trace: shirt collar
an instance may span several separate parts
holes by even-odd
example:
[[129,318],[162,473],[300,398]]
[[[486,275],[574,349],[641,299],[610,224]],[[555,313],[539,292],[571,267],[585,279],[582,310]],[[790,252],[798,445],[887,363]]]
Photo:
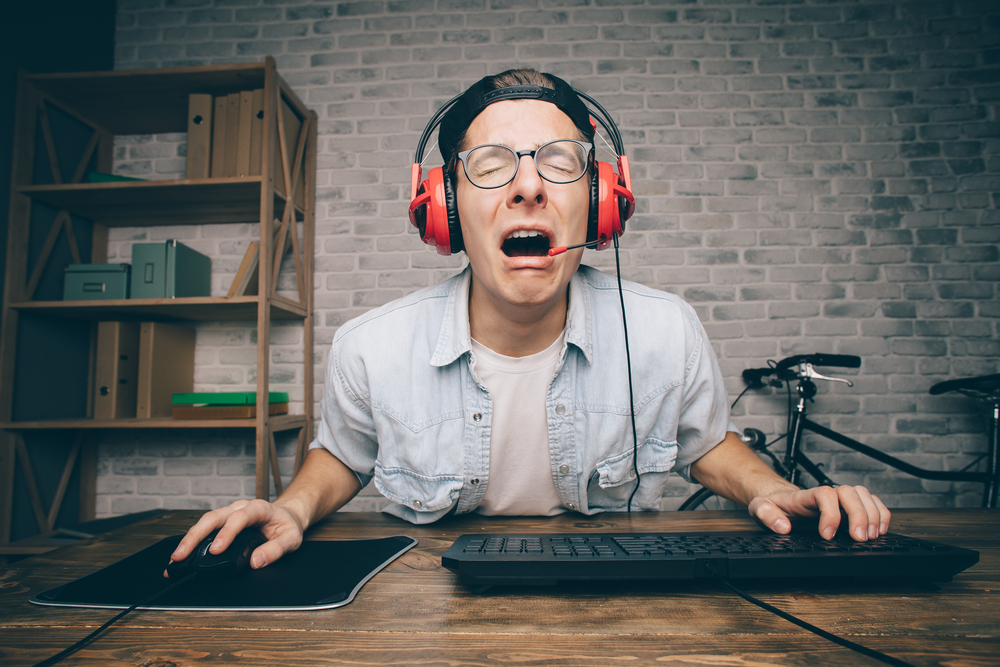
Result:
[[[471,266],[467,267],[453,279],[450,287],[435,351],[429,364],[436,367],[447,366],[471,350],[471,335],[468,306],[472,274]],[[566,328],[566,343],[575,345],[583,352],[588,364],[592,363],[593,346],[591,310],[593,306],[590,286],[585,274],[589,267],[582,267],[572,276],[569,286],[569,299]]]

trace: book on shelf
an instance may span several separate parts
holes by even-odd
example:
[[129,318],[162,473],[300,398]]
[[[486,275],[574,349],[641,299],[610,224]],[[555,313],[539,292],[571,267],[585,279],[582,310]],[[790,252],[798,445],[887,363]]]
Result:
[[98,420],[132,418],[136,417],[138,368],[139,364],[140,326],[136,323],[128,322],[108,321],[99,323],[95,358],[94,381],[94,406],[93,417]]
[[236,176],[243,177],[251,175],[250,167],[251,159],[251,142],[253,107],[253,91],[241,91],[239,99],[239,115],[237,135],[236,160]]
[[227,112],[227,96],[223,95],[214,98],[214,112],[212,124],[210,176],[216,178],[224,176],[225,145]]
[[[188,173],[203,173],[214,178],[227,177],[260,176],[264,134],[264,88],[259,88],[211,97],[207,95],[191,95],[188,101]],[[294,158],[304,120],[282,95],[278,95],[278,104],[289,175],[295,174]],[[276,189],[286,196],[285,169],[281,157],[281,139],[277,143],[278,150],[272,153],[271,171]],[[293,197],[298,206],[305,206],[305,180],[300,176]],[[200,125],[191,125],[196,116],[204,120]],[[190,174],[187,178],[201,178]]]
[[[180,392],[174,393],[171,400],[173,405],[226,405],[230,406],[241,405],[256,405],[257,391],[241,391],[237,392]],[[287,392],[268,392],[268,403],[286,403],[290,400]]]
[[225,135],[225,152],[223,166],[223,176],[228,177],[236,176],[237,160],[237,151],[239,131],[240,101],[240,93],[230,93],[227,97]]
[[174,393],[189,392],[193,389],[194,366],[195,332],[193,328],[158,322],[144,322],[140,324],[139,358],[136,417],[143,419],[171,417],[171,399]]
[[[256,404],[251,405],[218,405],[196,406],[182,405],[174,406],[172,410],[172,419],[223,419],[256,418]],[[288,402],[282,403],[269,403],[268,415],[288,414]]]
[[[227,298],[257,295],[259,282],[259,242],[252,242],[246,251],[227,294]],[[279,265],[291,246],[291,234],[297,233],[297,227],[290,225],[285,235],[283,248],[279,251],[275,251]],[[276,247],[280,239],[280,220],[275,219],[273,242]]]
[[185,178],[190,179],[208,178],[211,169],[212,119],[214,103],[212,96],[205,94],[190,94],[188,104],[188,122]]
[[251,242],[248,247],[227,294],[227,298],[250,295],[256,295],[258,280],[259,242]]
[[249,171],[250,175],[261,175],[263,135],[264,123],[263,124],[264,110],[264,89],[256,89],[252,91],[252,100],[253,108],[251,120],[250,153],[250,167]]

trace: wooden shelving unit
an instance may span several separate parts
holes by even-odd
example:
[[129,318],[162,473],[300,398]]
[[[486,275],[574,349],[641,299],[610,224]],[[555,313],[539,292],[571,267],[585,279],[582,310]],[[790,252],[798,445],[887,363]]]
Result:
[[[278,74],[272,57],[261,63],[172,69],[36,75],[24,73],[19,76],[2,329],[0,333],[0,553],[10,538],[14,480],[19,471],[42,533],[52,529],[74,467],[80,462],[80,521],[93,519],[97,432],[109,429],[244,429],[255,432],[257,497],[268,498],[271,474],[279,493],[282,488],[274,445],[274,432],[298,430],[295,470],[300,466],[312,428],[312,293],[315,219],[316,119]],[[93,396],[87,396],[85,416],[66,418],[16,418],[14,407],[17,374],[33,372],[18,357],[19,320],[39,316],[89,329],[90,370],[84,386],[92,393],[96,327],[98,321],[255,321],[257,330],[257,417],[253,419],[197,420],[141,419],[93,420]],[[108,228],[122,226],[205,225],[259,222],[259,284],[257,296],[67,301],[37,296],[38,288],[50,266],[53,248],[67,242],[73,263],[106,263]],[[195,93],[218,96],[255,89],[264,89],[260,176],[95,183],[82,182],[87,171],[111,172],[114,136],[186,133],[189,95]],[[302,321],[304,330],[304,414],[268,416],[270,333],[272,321]],[[56,430],[73,443],[58,489],[47,508],[34,477],[26,434]],[[88,129],[89,139],[78,147],[71,177],[60,153],[50,116],[57,113]],[[298,301],[274,293],[275,285],[287,238],[295,261]],[[290,109],[297,117],[300,136],[288,136],[283,116]],[[73,224],[82,219],[90,222],[87,239],[82,239]],[[34,203],[56,214],[40,223]],[[18,396],[18,401],[45,400],[46,396]],[[285,193],[274,184],[292,184]],[[46,239],[39,251],[39,233]]]

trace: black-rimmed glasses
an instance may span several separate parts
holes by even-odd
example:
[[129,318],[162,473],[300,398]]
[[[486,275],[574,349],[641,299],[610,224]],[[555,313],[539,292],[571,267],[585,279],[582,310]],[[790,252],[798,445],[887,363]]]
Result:
[[515,178],[522,156],[531,156],[540,177],[552,183],[563,184],[575,182],[586,173],[593,145],[570,139],[561,139],[544,144],[533,150],[515,151],[509,147],[490,144],[479,146],[457,153],[470,182],[479,188],[490,189],[503,187]]

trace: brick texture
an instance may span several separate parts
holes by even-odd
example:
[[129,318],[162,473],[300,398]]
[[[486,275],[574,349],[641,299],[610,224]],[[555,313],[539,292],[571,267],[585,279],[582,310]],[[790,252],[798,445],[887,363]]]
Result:
[[[976,403],[961,396],[929,397],[928,387],[947,378],[1000,372],[1000,7],[980,0],[901,1],[771,0],[373,0],[334,3],[293,0],[120,0],[115,67],[126,69],[256,61],[271,53],[291,86],[319,116],[317,251],[315,287],[317,396],[321,395],[325,352],[338,326],[355,315],[452,274],[463,266],[463,257],[443,258],[424,246],[406,223],[409,169],[417,139],[429,117],[443,102],[483,75],[524,64],[555,73],[593,95],[613,113],[627,145],[639,207],[621,242],[624,277],[679,294],[693,304],[711,335],[733,399],[743,388],[740,371],[787,355],[819,351],[861,355],[864,366],[849,373],[855,387],[823,384],[815,405],[816,419],[928,469],[960,469],[985,449],[985,422]],[[108,515],[156,507],[212,508],[253,493],[251,444],[224,432],[105,435],[100,454],[98,513]],[[919,481],[818,439],[807,445],[837,481],[868,484],[894,507],[978,505],[976,486]],[[198,331],[197,389],[249,388],[254,380],[254,332],[248,324],[204,325]],[[110,257],[128,259],[132,242],[176,237],[213,257],[213,294],[223,294],[255,229],[251,224],[227,227],[113,230]],[[183,172],[184,135],[119,138],[116,171],[149,178],[169,178]],[[272,351],[272,381],[302,406],[301,329],[278,327]],[[776,435],[783,428],[786,397],[778,391],[745,395],[734,411],[736,422]],[[371,511],[385,503],[370,487],[349,507]],[[691,489],[678,477],[662,507],[673,508]],[[614,255],[589,251],[583,261],[613,272]],[[293,442],[282,443],[282,469],[289,477]],[[280,288],[294,291],[293,275],[286,265]]]

